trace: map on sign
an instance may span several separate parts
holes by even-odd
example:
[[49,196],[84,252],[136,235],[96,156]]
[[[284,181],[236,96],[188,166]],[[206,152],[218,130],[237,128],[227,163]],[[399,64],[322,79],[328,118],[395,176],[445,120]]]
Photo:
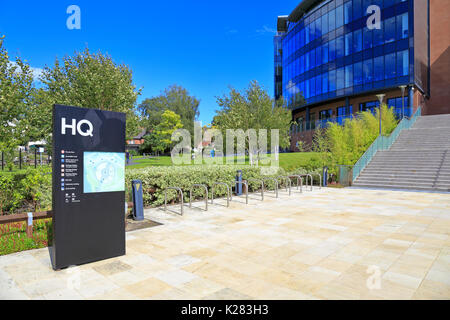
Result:
[[84,178],[83,182],[84,188],[84,193],[94,193],[104,192],[125,191],[125,153],[94,152],[84,152]]

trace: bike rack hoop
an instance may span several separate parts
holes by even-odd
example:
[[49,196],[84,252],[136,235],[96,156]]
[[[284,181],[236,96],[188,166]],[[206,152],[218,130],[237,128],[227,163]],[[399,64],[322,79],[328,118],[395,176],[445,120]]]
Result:
[[310,173],[311,176],[319,176],[319,187],[321,190],[322,186],[322,175],[319,173]]
[[293,177],[297,178],[297,191],[299,188],[300,186],[300,193],[302,193],[303,183],[303,177],[300,175],[289,175],[289,178]]
[[306,177],[305,186],[306,186],[306,190],[307,190],[308,182],[308,176],[310,179],[310,191],[314,190],[313,189],[313,179],[311,174],[300,174],[301,177]]
[[261,179],[264,181],[271,180],[269,181],[274,181],[275,183],[275,190],[276,198],[278,198],[278,179],[269,177]]
[[189,204],[189,208],[193,207],[192,206],[192,192],[195,187],[200,187],[205,189],[205,211],[208,211],[208,189],[206,185],[200,184],[195,184],[191,185],[190,191]]
[[289,177],[287,176],[278,176],[277,179],[281,179],[282,180],[284,179],[286,183],[286,190],[287,192],[289,187],[289,195],[291,195],[291,181]]
[[166,187],[164,191],[164,211],[167,211],[167,191],[170,190],[175,190],[180,193],[181,197],[181,215],[183,215],[183,205],[184,207],[183,193],[182,189],[178,187]]
[[214,182],[211,187],[211,204],[213,204],[214,196],[214,185],[223,185],[227,187],[227,207],[229,207],[230,197],[231,196],[230,187],[227,183],[223,182]]
[[256,182],[261,183],[261,199],[263,202],[264,198],[264,181],[261,179],[253,178],[249,178],[245,180],[248,182],[252,181]]

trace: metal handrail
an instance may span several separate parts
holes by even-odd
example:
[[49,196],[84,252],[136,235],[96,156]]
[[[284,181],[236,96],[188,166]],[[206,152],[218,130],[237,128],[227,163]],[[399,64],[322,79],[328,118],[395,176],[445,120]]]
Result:
[[286,183],[286,191],[288,191],[288,186],[289,188],[289,195],[291,195],[291,181],[289,177],[287,176],[278,176],[277,179],[285,179]]
[[247,182],[254,181],[260,183],[261,183],[261,200],[264,201],[264,181],[260,179],[254,178],[250,178],[246,179]]
[[182,189],[178,187],[167,187],[164,191],[164,211],[167,211],[167,190],[175,190],[179,192],[180,192],[181,196],[181,215],[183,215],[183,205],[184,207],[183,193]]
[[306,192],[308,189],[307,190],[308,183],[308,176],[310,179],[310,191],[314,190],[313,189],[313,182],[312,175],[310,174],[300,174],[300,176],[305,177],[306,177],[305,186],[306,184]]
[[322,175],[319,173],[312,173],[309,175],[314,176],[319,176],[319,186],[321,190],[322,187]]
[[389,149],[395,141],[396,141],[402,130],[411,128],[421,114],[421,108],[420,106],[411,118],[404,117],[390,135],[389,137],[379,135],[360,158],[353,166],[352,175],[352,181],[355,181],[356,179],[375,155],[377,151]]
[[276,198],[278,198],[278,180],[276,178],[272,178],[268,177],[269,178],[263,178],[262,180],[264,181],[271,180],[275,182],[275,190]]
[[[303,184],[303,180],[302,176],[298,175],[289,175],[289,178],[294,177],[298,178],[297,179],[297,191],[299,188],[300,185],[300,193],[302,193]],[[299,182],[300,180],[300,184]]]
[[208,211],[208,189],[206,185],[200,184],[194,184],[192,185],[191,186],[190,191],[189,204],[189,208],[192,208],[192,192],[195,187],[201,187],[205,189],[205,211]]
[[211,187],[211,204],[213,204],[214,196],[214,185],[223,185],[227,187],[227,207],[229,207],[230,197],[231,192],[230,191],[230,187],[227,183],[223,182],[214,182]]

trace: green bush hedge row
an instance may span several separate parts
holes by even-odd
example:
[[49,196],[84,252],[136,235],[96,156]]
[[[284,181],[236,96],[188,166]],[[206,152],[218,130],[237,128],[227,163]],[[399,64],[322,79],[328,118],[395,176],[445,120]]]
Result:
[[[234,183],[237,170],[242,170],[243,179],[273,177],[283,176],[296,173],[300,174],[307,173],[307,170],[301,168],[288,173],[284,169],[280,168],[273,169],[261,167],[241,166],[229,166],[225,165],[215,166],[194,166],[150,167],[139,169],[126,171],[126,188],[128,192],[128,199],[131,200],[131,184],[132,180],[141,180],[143,189],[144,206],[158,206],[164,204],[164,190],[168,187],[180,187],[183,191],[184,197],[184,201],[189,201],[189,193],[190,189],[193,184],[203,184],[207,186],[210,198],[211,188],[214,182],[225,182],[230,184]],[[175,190],[169,190],[167,193],[167,203],[178,202],[178,196]],[[226,196],[226,186],[216,186],[214,188],[214,197]],[[192,192],[193,199],[200,199],[204,197],[204,189],[198,188],[194,188]],[[249,181],[249,192],[260,190],[260,184],[255,181]],[[264,185],[268,189],[274,189],[274,182],[267,180]],[[286,181],[279,179],[279,187],[283,187]],[[319,176],[314,176],[314,183],[319,184]],[[321,173],[321,169],[318,169],[313,172]],[[296,180],[292,179],[292,184],[296,185]]]
[[51,174],[46,174],[49,168],[30,168],[25,171],[17,172],[19,173],[0,174],[0,211],[5,214],[26,210],[35,211],[46,210],[51,209],[51,193],[52,189]]
[[[305,168],[301,168],[287,173],[283,168],[272,169],[267,167],[252,167],[247,165],[237,166],[208,166],[172,166],[164,167],[158,166],[126,171],[126,180],[127,200],[131,202],[131,181],[135,179],[141,180],[143,185],[144,206],[158,206],[164,204],[164,189],[171,186],[182,188],[185,201],[189,201],[189,189],[194,184],[204,184],[208,186],[209,198],[213,182],[220,182],[234,184],[237,169],[243,171],[243,179],[270,177],[276,177],[289,174],[302,174],[312,171]],[[0,174],[0,208],[3,213],[17,213],[23,211],[30,211],[51,210],[52,185],[50,174],[45,174],[48,169],[30,169],[24,172],[4,175]],[[226,186],[216,185],[214,189],[215,197],[226,196]],[[201,199],[204,195],[204,191],[200,188],[193,188],[193,199]],[[178,202],[178,196],[174,190],[169,190],[168,195],[168,202]],[[249,181],[249,192],[260,190],[260,184],[254,181]],[[267,189],[274,190],[274,182],[268,180],[264,182]],[[285,186],[285,180],[279,179],[279,187]],[[314,176],[314,183],[319,184],[318,176]],[[312,172],[321,173],[321,168]],[[292,184],[296,185],[296,180],[292,178]]]

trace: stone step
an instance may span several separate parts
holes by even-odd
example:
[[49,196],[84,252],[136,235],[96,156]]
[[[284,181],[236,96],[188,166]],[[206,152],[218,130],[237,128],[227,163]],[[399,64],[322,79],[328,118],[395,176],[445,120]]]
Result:
[[[354,184],[353,182],[353,186],[358,187],[376,188],[387,189],[396,189],[417,190],[431,191],[435,190],[437,191],[441,189],[439,189],[429,186],[431,187],[417,186],[408,186],[392,184],[384,184],[364,183],[359,183],[355,182]],[[442,187],[442,191],[445,191],[444,187],[443,189]]]

